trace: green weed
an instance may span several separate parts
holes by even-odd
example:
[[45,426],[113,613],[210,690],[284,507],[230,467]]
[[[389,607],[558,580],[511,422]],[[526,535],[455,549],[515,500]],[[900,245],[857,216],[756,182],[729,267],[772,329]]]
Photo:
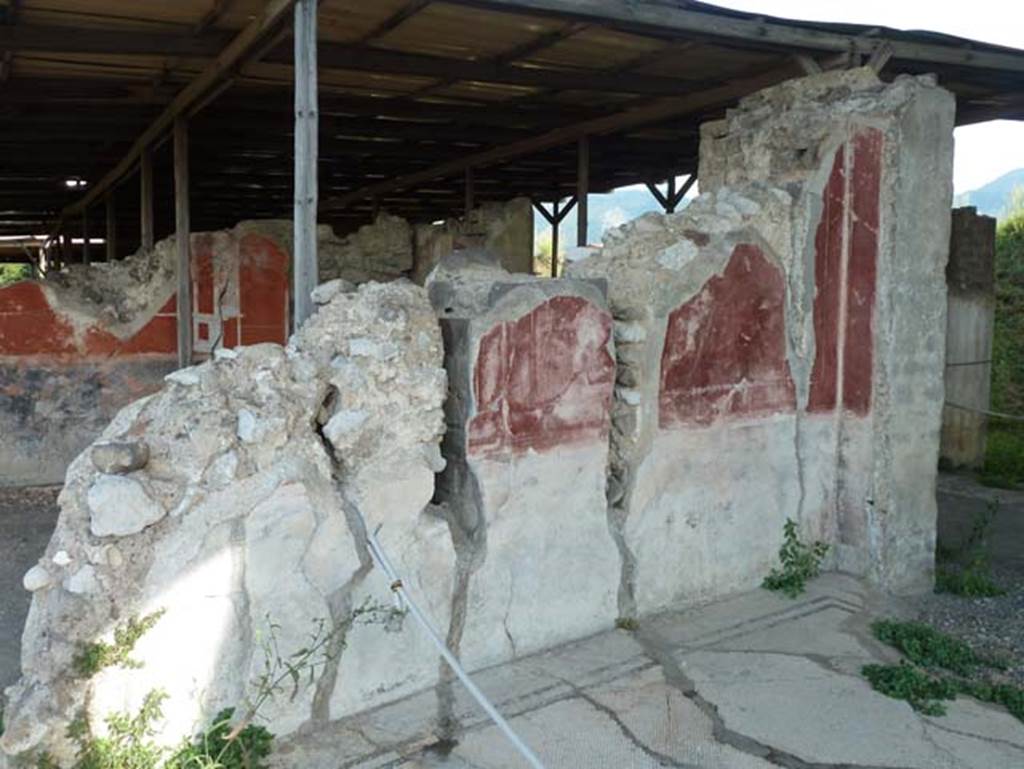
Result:
[[130,657],[139,639],[155,626],[165,611],[160,610],[140,619],[133,617],[123,624],[116,627],[114,631],[114,644],[109,644],[99,641],[84,645],[73,661],[74,670],[79,677],[90,678],[105,668],[115,666],[126,668],[136,668],[141,667],[140,663]]
[[795,521],[787,519],[784,528],[784,542],[779,552],[781,568],[773,569],[761,585],[768,590],[779,591],[794,599],[804,591],[807,581],[819,575],[821,563],[829,549],[828,545],[820,541],[809,545],[800,541]]
[[1019,720],[1024,721],[1024,688],[1004,683],[978,679],[978,674],[1005,667],[1002,663],[979,655],[967,644],[921,623],[883,620],[872,624],[873,633],[878,639],[899,649],[907,658],[896,665],[867,665],[862,668],[862,673],[875,690],[894,698],[906,700],[913,708],[927,715],[944,715],[946,711],[942,702],[955,699],[959,693],[1002,706]]

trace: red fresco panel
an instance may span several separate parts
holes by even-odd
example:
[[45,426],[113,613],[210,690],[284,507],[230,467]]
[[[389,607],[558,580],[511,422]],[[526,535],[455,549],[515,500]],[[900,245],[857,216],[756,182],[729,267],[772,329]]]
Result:
[[875,303],[879,218],[879,203],[882,149],[884,140],[882,132],[876,129],[867,129],[856,136],[853,141],[852,210],[847,281],[847,309],[844,362],[843,406],[856,414],[865,415],[870,411],[872,390],[874,325],[873,320]]
[[196,312],[200,314],[213,314],[215,310],[214,294],[215,284],[213,257],[214,235],[210,233],[202,233],[191,236],[191,254]]
[[785,317],[785,284],[781,270],[769,261],[757,246],[740,244],[735,249],[724,272],[708,281],[699,294],[670,314],[662,356],[659,401],[659,424],[663,429],[683,425],[708,425],[722,417],[761,415],[795,410],[795,389],[786,357]]
[[23,281],[0,289],[0,355],[63,354],[75,353],[76,349],[72,326],[53,312],[41,286],[35,282]]
[[552,298],[519,319],[498,324],[482,337],[472,377],[477,412],[468,425],[468,454],[485,457],[503,454],[520,454],[530,450],[541,452],[558,447],[606,439],[610,423],[610,407],[616,365],[607,348],[613,324],[609,313],[580,298],[563,296]]
[[816,353],[811,377],[808,410],[812,412],[825,412],[833,410],[836,404],[838,361],[837,349],[839,324],[843,230],[845,215],[845,185],[844,148],[840,147],[835,156],[832,171],[823,194],[823,208],[815,239],[815,283],[816,289],[813,307],[813,320],[816,344]]
[[239,244],[241,263],[240,271],[241,331],[240,343],[245,345],[265,342],[286,343],[288,333],[288,255],[276,242],[255,234],[246,234]]

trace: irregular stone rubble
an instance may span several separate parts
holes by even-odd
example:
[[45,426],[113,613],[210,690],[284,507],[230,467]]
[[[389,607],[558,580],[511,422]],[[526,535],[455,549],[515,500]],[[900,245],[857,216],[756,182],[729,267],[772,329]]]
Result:
[[[335,295],[285,348],[267,344],[220,353],[215,360],[172,374],[163,390],[124,409],[104,433],[98,446],[75,460],[60,498],[61,520],[44,556],[25,578],[34,595],[24,637],[21,681],[8,691],[3,750],[11,756],[43,749],[69,764],[72,748],[64,735],[69,722],[83,710],[98,727],[106,713],[137,709],[146,693],[159,688],[169,693],[160,738],[168,745],[192,733],[222,707],[241,704],[264,661],[257,638],[276,622],[279,648],[287,655],[307,644],[316,618],[339,623],[368,599],[388,596],[387,580],[371,564],[355,509],[361,509],[371,527],[383,526],[380,537],[427,611],[447,624],[454,556],[446,523],[421,515],[432,494],[434,474],[444,466],[439,454],[445,386],[440,333],[424,291],[402,281]],[[264,713],[282,735],[433,683],[438,674],[438,659],[418,627],[356,624],[344,640],[348,646],[312,687],[302,689],[294,700],[278,697]],[[134,649],[141,669],[108,668],[90,681],[76,676],[73,660],[83,644],[109,636],[116,622],[162,610],[166,612]],[[108,462],[108,445],[137,446],[144,440],[150,457],[141,469]]]
[[414,266],[413,229],[405,219],[381,212],[373,223],[362,227],[348,236],[339,239],[326,224],[319,227],[318,248],[320,281],[324,282],[339,278],[358,284],[372,280],[385,281],[408,275]]

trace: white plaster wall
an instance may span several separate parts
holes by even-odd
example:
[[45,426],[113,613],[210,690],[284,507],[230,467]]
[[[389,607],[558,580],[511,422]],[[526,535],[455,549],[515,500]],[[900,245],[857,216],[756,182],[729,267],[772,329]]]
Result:
[[469,460],[479,484],[486,529],[486,544],[482,562],[470,579],[466,617],[461,647],[461,658],[471,667],[487,665],[611,628],[617,615],[616,597],[620,578],[620,555],[608,528],[605,495],[607,444],[603,442],[569,447],[562,446],[540,454],[531,451],[507,461]]

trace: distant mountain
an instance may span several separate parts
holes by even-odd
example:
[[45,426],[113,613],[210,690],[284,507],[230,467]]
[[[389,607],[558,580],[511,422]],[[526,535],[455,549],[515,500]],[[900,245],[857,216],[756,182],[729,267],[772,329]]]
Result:
[[[605,231],[632,220],[648,212],[663,212],[661,206],[645,187],[627,187],[605,194],[591,194],[588,199],[588,244],[599,244]],[[568,245],[575,246],[576,226],[576,213],[575,209],[566,216],[560,227],[560,249]],[[550,226],[542,216],[536,214],[534,218],[538,243],[550,237]],[[686,201],[692,199],[694,192],[689,192]],[[678,208],[685,206],[685,202]]]
[[989,183],[978,189],[956,196],[953,203],[958,207],[963,206],[974,206],[983,214],[1000,218],[1006,214],[1015,190],[1019,188],[1024,189],[1024,167],[1010,172]]

